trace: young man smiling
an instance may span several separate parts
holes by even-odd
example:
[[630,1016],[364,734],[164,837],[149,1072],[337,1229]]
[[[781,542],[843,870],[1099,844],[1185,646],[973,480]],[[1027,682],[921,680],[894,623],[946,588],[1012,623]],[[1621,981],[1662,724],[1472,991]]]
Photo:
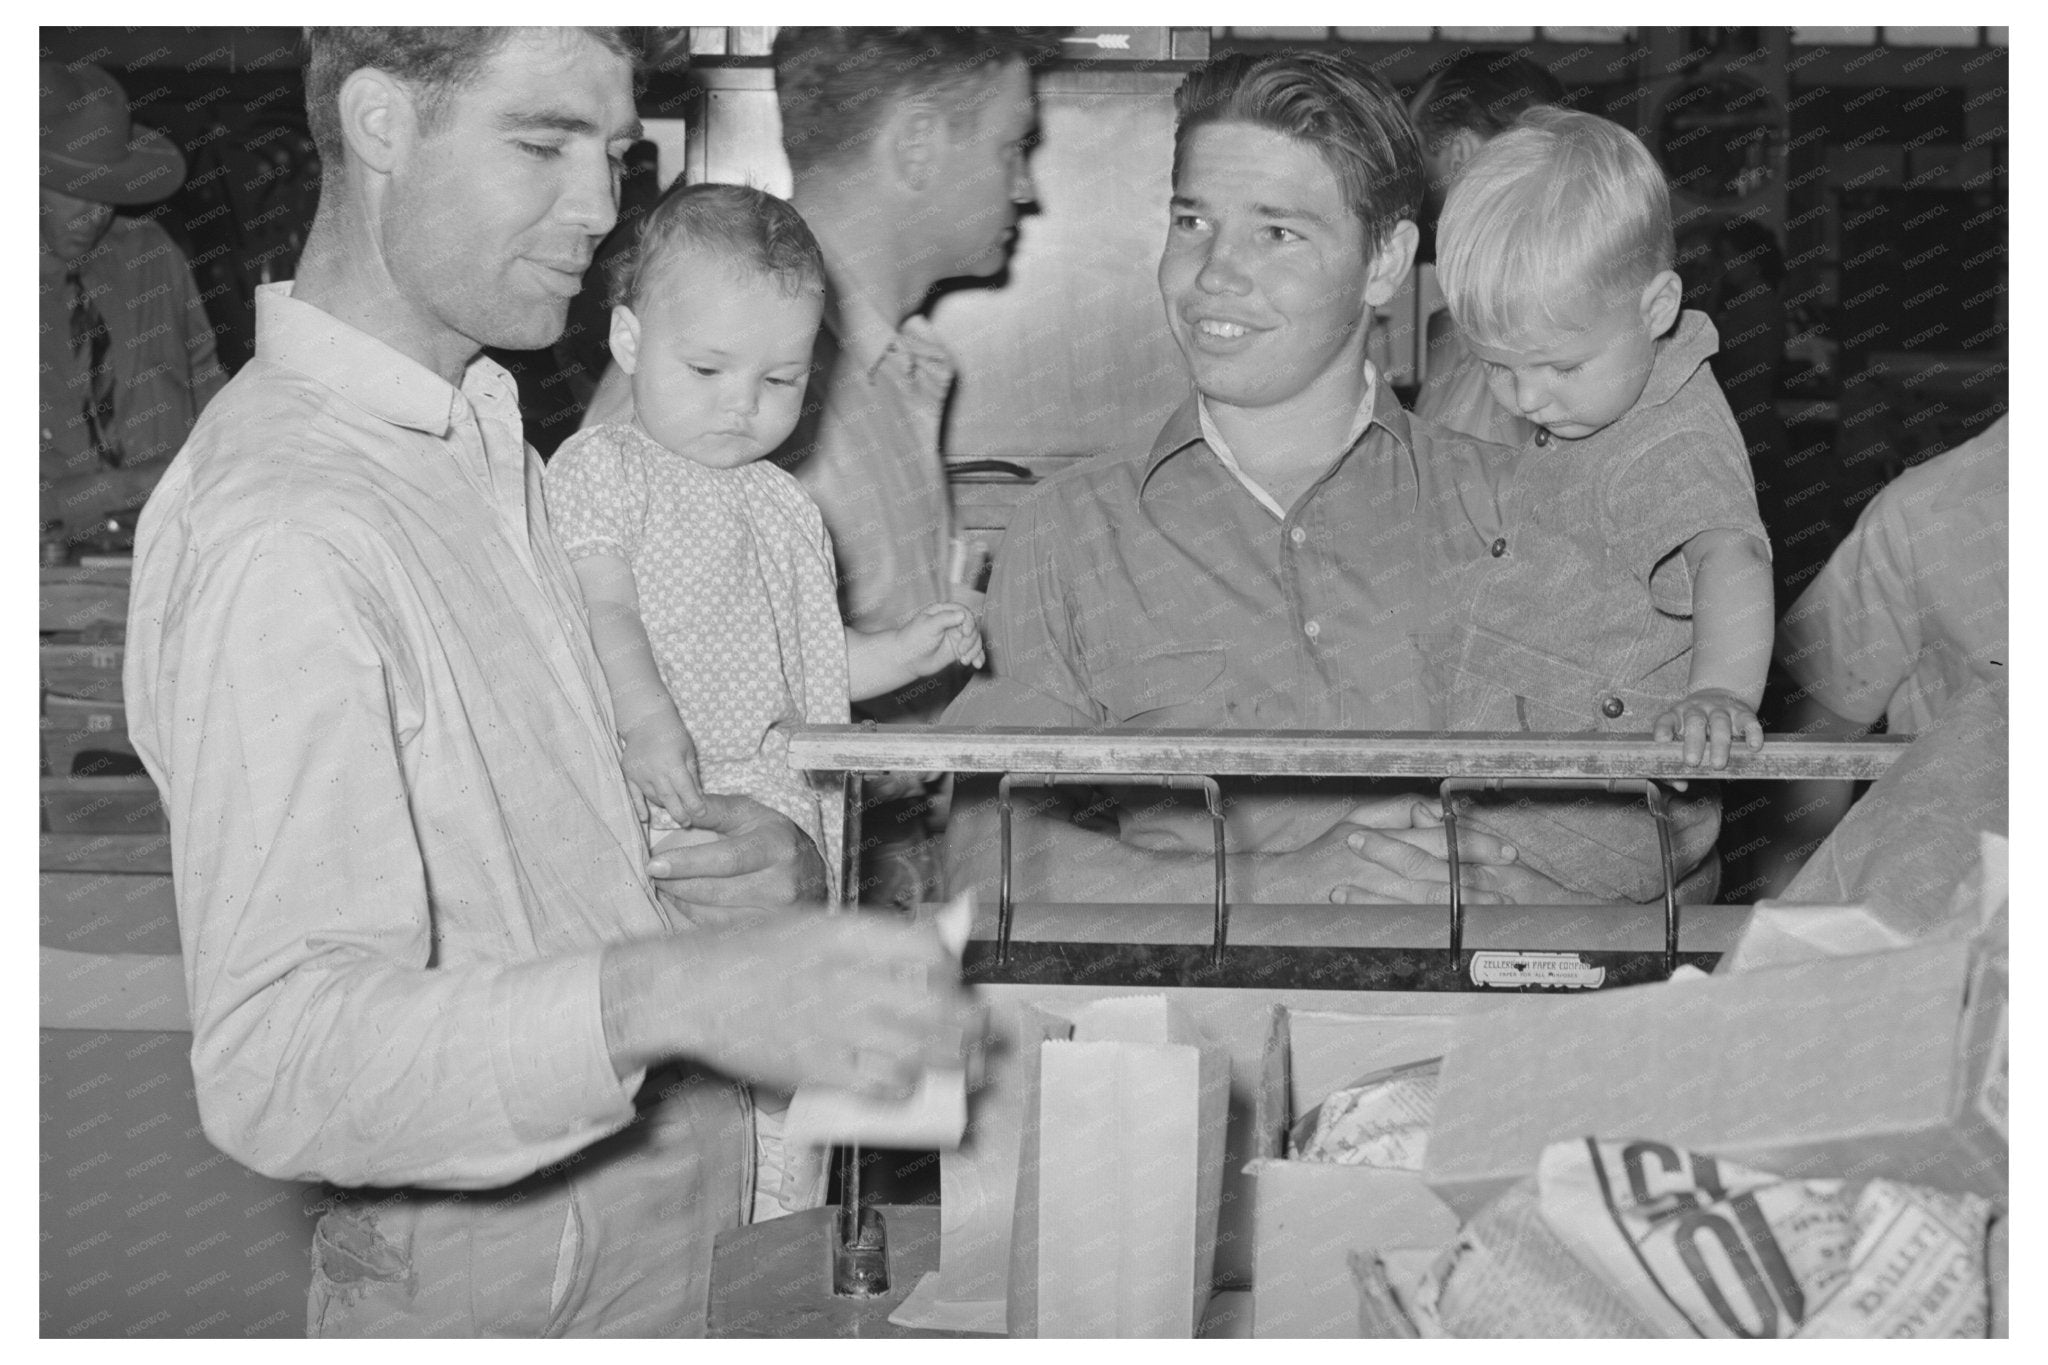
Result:
[[[1410,418],[1365,357],[1369,311],[1397,290],[1412,260],[1424,181],[1421,151],[1400,104],[1384,84],[1332,55],[1295,53],[1223,58],[1191,74],[1178,91],[1173,193],[1158,277],[1167,318],[1196,390],[1147,451],[1090,462],[1050,481],[1017,511],[1005,536],[983,621],[992,674],[976,680],[946,714],[947,724],[1156,728],[1433,730],[1442,723],[1419,643],[1447,621],[1439,588],[1456,564],[1487,554],[1496,537],[1493,483],[1509,453]],[[1379,784],[1274,779],[1235,784],[1226,805],[1234,897],[1256,901],[1441,901],[1449,871],[1432,801]],[[1113,839],[1061,819],[1038,819],[1017,838],[1017,883],[1031,899],[1201,901],[1210,889],[1209,818],[1199,800],[1124,793]],[[1471,898],[1554,903],[1587,898],[1519,863],[1511,846],[1479,834],[1460,841]],[[949,831],[948,862],[955,890],[996,881],[995,811],[985,789],[962,782]]]

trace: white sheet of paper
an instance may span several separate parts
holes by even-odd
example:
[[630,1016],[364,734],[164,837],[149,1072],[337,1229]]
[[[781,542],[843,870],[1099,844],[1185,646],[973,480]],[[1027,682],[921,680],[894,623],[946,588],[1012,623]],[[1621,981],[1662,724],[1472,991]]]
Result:
[[940,1298],[940,1275],[936,1272],[927,1272],[888,1320],[891,1324],[912,1329],[981,1333],[999,1336],[1007,1335],[1005,1299],[950,1302]]
[[961,1068],[927,1070],[910,1097],[899,1101],[871,1100],[830,1088],[804,1087],[791,1100],[785,1140],[793,1146],[857,1145],[888,1148],[949,1150],[959,1146],[967,1121],[965,1072]]
[[[897,1101],[867,1099],[836,1088],[812,1085],[799,1088],[790,1102],[785,1129],[785,1142],[798,1148],[853,1144],[886,1148],[952,1150],[960,1145],[967,1123],[966,1074],[962,1067],[928,1069],[909,1098]],[[936,915],[933,921],[943,943],[957,959],[963,953],[973,918],[973,896],[963,893]]]

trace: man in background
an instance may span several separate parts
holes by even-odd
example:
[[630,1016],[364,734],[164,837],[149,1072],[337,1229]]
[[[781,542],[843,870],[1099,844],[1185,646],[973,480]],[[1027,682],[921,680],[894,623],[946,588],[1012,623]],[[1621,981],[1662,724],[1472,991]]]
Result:
[[[830,281],[830,305],[818,348],[815,409],[778,456],[818,502],[833,540],[847,625],[869,631],[896,627],[926,605],[973,589],[956,538],[940,443],[943,412],[955,378],[954,362],[920,313],[942,280],[991,278],[1004,270],[1017,240],[1019,212],[1036,197],[1026,158],[1036,129],[1030,62],[1041,52],[1036,40],[1015,29],[781,29],[774,44],[777,96],[796,205],[819,239]],[[905,905],[942,894],[939,848],[926,786],[908,773],[877,786],[862,829],[879,840],[866,857],[864,901]],[[856,706],[856,716],[886,723],[926,723],[936,718],[967,677],[957,668]]]
[[[1764,874],[1767,893],[1816,900],[1821,858],[1802,870],[1808,851],[1838,826],[1882,831],[1867,841],[1870,856],[1886,851],[1899,868],[1921,864],[1958,874],[1975,855],[1976,830],[2003,826],[2003,734],[2008,693],[2008,420],[2002,416],[1983,433],[1903,473],[1878,494],[1778,626],[1777,658],[1797,686],[1784,729],[1830,739],[1858,739],[1882,721],[1889,735],[1914,737],[1938,732],[1952,757],[1914,780],[1940,797],[1919,808],[1919,829],[1908,838],[1869,811],[1852,827],[1843,816],[1900,787],[1898,782],[1877,784],[1858,802],[1849,782],[1809,780],[1784,784],[1785,826]],[[1853,841],[1838,835],[1828,846],[1838,863]],[[1979,759],[1988,745],[2001,756],[1995,772]]]
[[199,412],[226,380],[216,358],[215,339],[183,253],[152,219],[124,216],[117,209],[158,203],[182,184],[186,165],[177,147],[160,132],[133,124],[125,94],[100,66],[43,61],[40,68],[39,273],[40,471],[44,521],[58,521],[74,537],[112,513],[139,506],[190,431]]

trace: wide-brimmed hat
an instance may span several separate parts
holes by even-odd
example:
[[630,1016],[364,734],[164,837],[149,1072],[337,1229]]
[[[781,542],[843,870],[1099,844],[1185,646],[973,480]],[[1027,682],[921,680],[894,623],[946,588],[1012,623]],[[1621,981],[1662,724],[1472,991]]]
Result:
[[134,205],[158,202],[176,190],[185,176],[184,158],[174,143],[160,132],[132,124],[127,97],[107,71],[93,64],[70,66],[46,60],[41,63],[40,182],[43,187],[84,200],[111,205]]

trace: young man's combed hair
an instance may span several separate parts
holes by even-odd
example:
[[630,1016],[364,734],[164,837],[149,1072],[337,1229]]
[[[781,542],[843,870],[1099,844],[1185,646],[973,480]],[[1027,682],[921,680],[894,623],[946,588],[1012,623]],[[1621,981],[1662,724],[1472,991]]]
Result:
[[956,130],[979,117],[978,92],[986,85],[989,71],[1013,59],[1037,66],[1058,51],[1053,30],[1026,28],[916,28],[782,27],[773,41],[772,53],[783,143],[794,172],[801,176],[814,167],[852,162],[866,149],[893,101],[911,95],[940,101]]
[[[513,29],[504,27],[307,27],[304,81],[309,128],[325,170],[339,169],[347,151],[341,130],[338,100],[341,84],[355,71],[371,66],[405,82],[413,91],[423,121],[430,129],[452,93],[481,76],[493,54]],[[648,31],[637,28],[599,27],[583,29],[612,52],[629,58],[637,72],[647,53]]]
[[1675,255],[1669,193],[1663,173],[1641,141],[1619,125],[1595,115],[1539,106],[1524,113],[1513,128],[1489,142],[1464,165],[1449,195],[1438,230],[1437,273],[1451,310],[1474,339],[1485,345],[1510,345],[1525,328],[1582,327],[1590,311],[1606,306],[1671,267]]
[[612,269],[611,300],[614,305],[636,306],[649,282],[677,252],[691,248],[709,252],[740,271],[771,280],[787,295],[824,288],[824,267],[820,249],[809,227],[790,204],[757,188],[721,183],[683,184],[678,181],[644,217],[632,250],[618,258]]
[[1374,74],[1340,57],[1313,51],[1264,55],[1235,54],[1214,60],[1189,74],[1175,93],[1176,121],[1173,174],[1177,182],[1188,137],[1196,128],[1216,122],[1240,122],[1268,128],[1311,144],[1336,176],[1346,201],[1363,224],[1368,249],[1377,249],[1400,220],[1414,221],[1423,201],[1425,176],[1418,138],[1395,92]]

